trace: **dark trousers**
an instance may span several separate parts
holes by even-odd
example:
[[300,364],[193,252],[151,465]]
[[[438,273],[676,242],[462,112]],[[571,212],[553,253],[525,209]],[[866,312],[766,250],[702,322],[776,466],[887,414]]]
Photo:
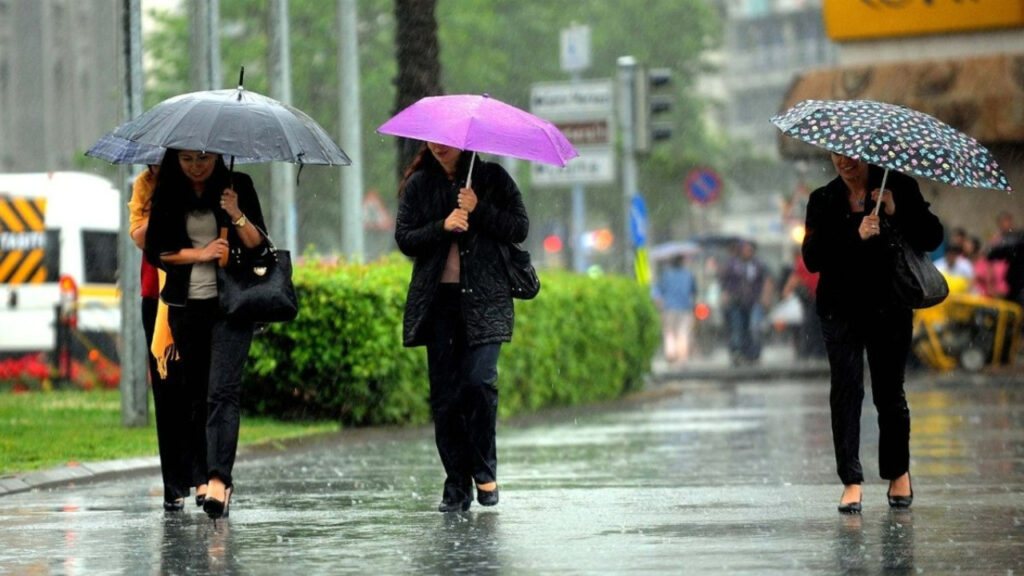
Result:
[[154,398],[156,429],[162,477],[164,485],[164,499],[169,502],[188,496],[192,483],[191,462],[193,457],[188,440],[189,434],[188,422],[191,409],[187,396],[182,389],[179,366],[174,362],[168,362],[167,379],[161,379],[157,369],[157,360],[148,350],[153,337],[158,304],[158,300],[153,298],[142,298],[141,310],[149,363],[149,375]]
[[251,343],[253,328],[252,324],[228,322],[220,313],[217,299],[189,300],[185,307],[170,307],[169,322],[183,367],[184,387],[192,403],[192,438],[202,446],[193,466],[193,475],[201,484],[210,478],[217,477],[230,487],[233,483],[232,472],[237,449],[240,420],[240,394],[242,373]]
[[726,318],[728,331],[730,356],[733,361],[742,361],[753,362],[759,360],[762,345],[760,324],[764,314],[759,303],[752,304],[730,303],[726,310]]
[[830,403],[833,438],[838,474],[843,484],[858,484],[863,482],[863,473],[859,456],[861,412],[864,395],[864,354],[866,350],[871,379],[872,398],[878,414],[879,438],[879,469],[881,478],[892,480],[909,470],[910,414],[903,387],[907,357],[911,346],[912,326],[912,311],[904,309],[857,314],[849,318],[833,316],[822,318],[822,330],[829,358],[831,375]]
[[484,484],[497,481],[496,428],[498,396],[497,381],[497,365],[501,343],[467,346],[465,326],[459,305],[459,293],[455,285],[441,285],[431,313],[429,342],[427,348],[431,408],[435,431],[435,443],[446,473],[445,495],[456,501],[471,496],[471,480]]

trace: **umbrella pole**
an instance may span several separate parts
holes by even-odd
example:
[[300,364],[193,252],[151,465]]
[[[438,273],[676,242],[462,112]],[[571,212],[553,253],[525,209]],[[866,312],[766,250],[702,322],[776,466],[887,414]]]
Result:
[[882,205],[882,199],[884,195],[885,191],[885,187],[889,170],[889,168],[885,168],[881,185],[879,198],[873,211],[873,215],[878,215],[880,206]]
[[476,152],[474,151],[471,157],[471,161],[469,167],[467,175],[466,188],[472,188],[471,184],[472,182],[472,171],[476,156]]

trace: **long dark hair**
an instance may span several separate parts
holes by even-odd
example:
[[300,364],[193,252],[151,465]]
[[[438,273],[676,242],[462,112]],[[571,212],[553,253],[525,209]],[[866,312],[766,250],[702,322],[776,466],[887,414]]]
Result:
[[[406,185],[410,177],[417,171],[423,171],[441,174],[445,174],[444,169],[434,156],[425,142],[424,142],[417,153],[404,172],[403,176],[398,188],[398,198],[401,199],[404,193]],[[465,177],[468,173],[470,161],[473,153],[471,151],[463,150],[460,155],[456,165],[456,177],[465,180]],[[480,157],[476,160],[479,164]]]
[[176,149],[167,149],[160,166],[153,195],[153,210],[166,214],[184,214],[197,210],[213,210],[219,208],[219,201],[222,191],[230,185],[230,173],[222,157],[218,155],[212,174],[207,180],[202,193],[198,196],[192,193],[192,183],[181,168],[178,157],[180,151]]

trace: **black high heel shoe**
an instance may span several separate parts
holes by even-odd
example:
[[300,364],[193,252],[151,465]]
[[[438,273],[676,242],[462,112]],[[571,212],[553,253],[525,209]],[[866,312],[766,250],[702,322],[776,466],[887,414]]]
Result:
[[225,490],[225,500],[222,502],[214,498],[207,496],[204,501],[203,505],[203,509],[210,518],[214,520],[221,518],[227,518],[229,515],[229,506],[233,488],[229,486]]
[[[204,505],[206,497],[206,492],[201,494],[197,492],[195,496],[195,500],[196,506],[202,508]],[[198,491],[198,485],[197,488]]]
[[841,502],[837,509],[840,514],[851,515],[858,515],[862,513],[862,507],[863,491],[860,498],[856,501],[844,504]]
[[913,495],[912,480],[909,472],[907,472],[908,479],[908,483],[910,486],[910,495],[897,495],[895,496],[891,494],[892,486],[892,481],[890,481],[890,486],[887,492],[887,498],[890,508],[897,509],[906,509],[910,507],[913,501]]
[[184,498],[180,498],[172,501],[163,501],[163,507],[164,511],[169,512],[175,512],[180,511],[184,509]]

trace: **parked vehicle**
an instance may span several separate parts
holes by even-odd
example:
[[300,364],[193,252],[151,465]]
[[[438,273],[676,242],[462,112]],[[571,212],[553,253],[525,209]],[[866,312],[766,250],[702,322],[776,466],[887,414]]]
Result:
[[114,343],[120,326],[119,295],[117,289],[118,265],[118,239],[121,209],[119,192],[110,181],[88,173],[55,172],[48,173],[0,174],[0,355],[7,355],[56,350],[60,327],[70,328],[64,337],[70,340],[74,348],[100,351],[111,358],[116,355]]

